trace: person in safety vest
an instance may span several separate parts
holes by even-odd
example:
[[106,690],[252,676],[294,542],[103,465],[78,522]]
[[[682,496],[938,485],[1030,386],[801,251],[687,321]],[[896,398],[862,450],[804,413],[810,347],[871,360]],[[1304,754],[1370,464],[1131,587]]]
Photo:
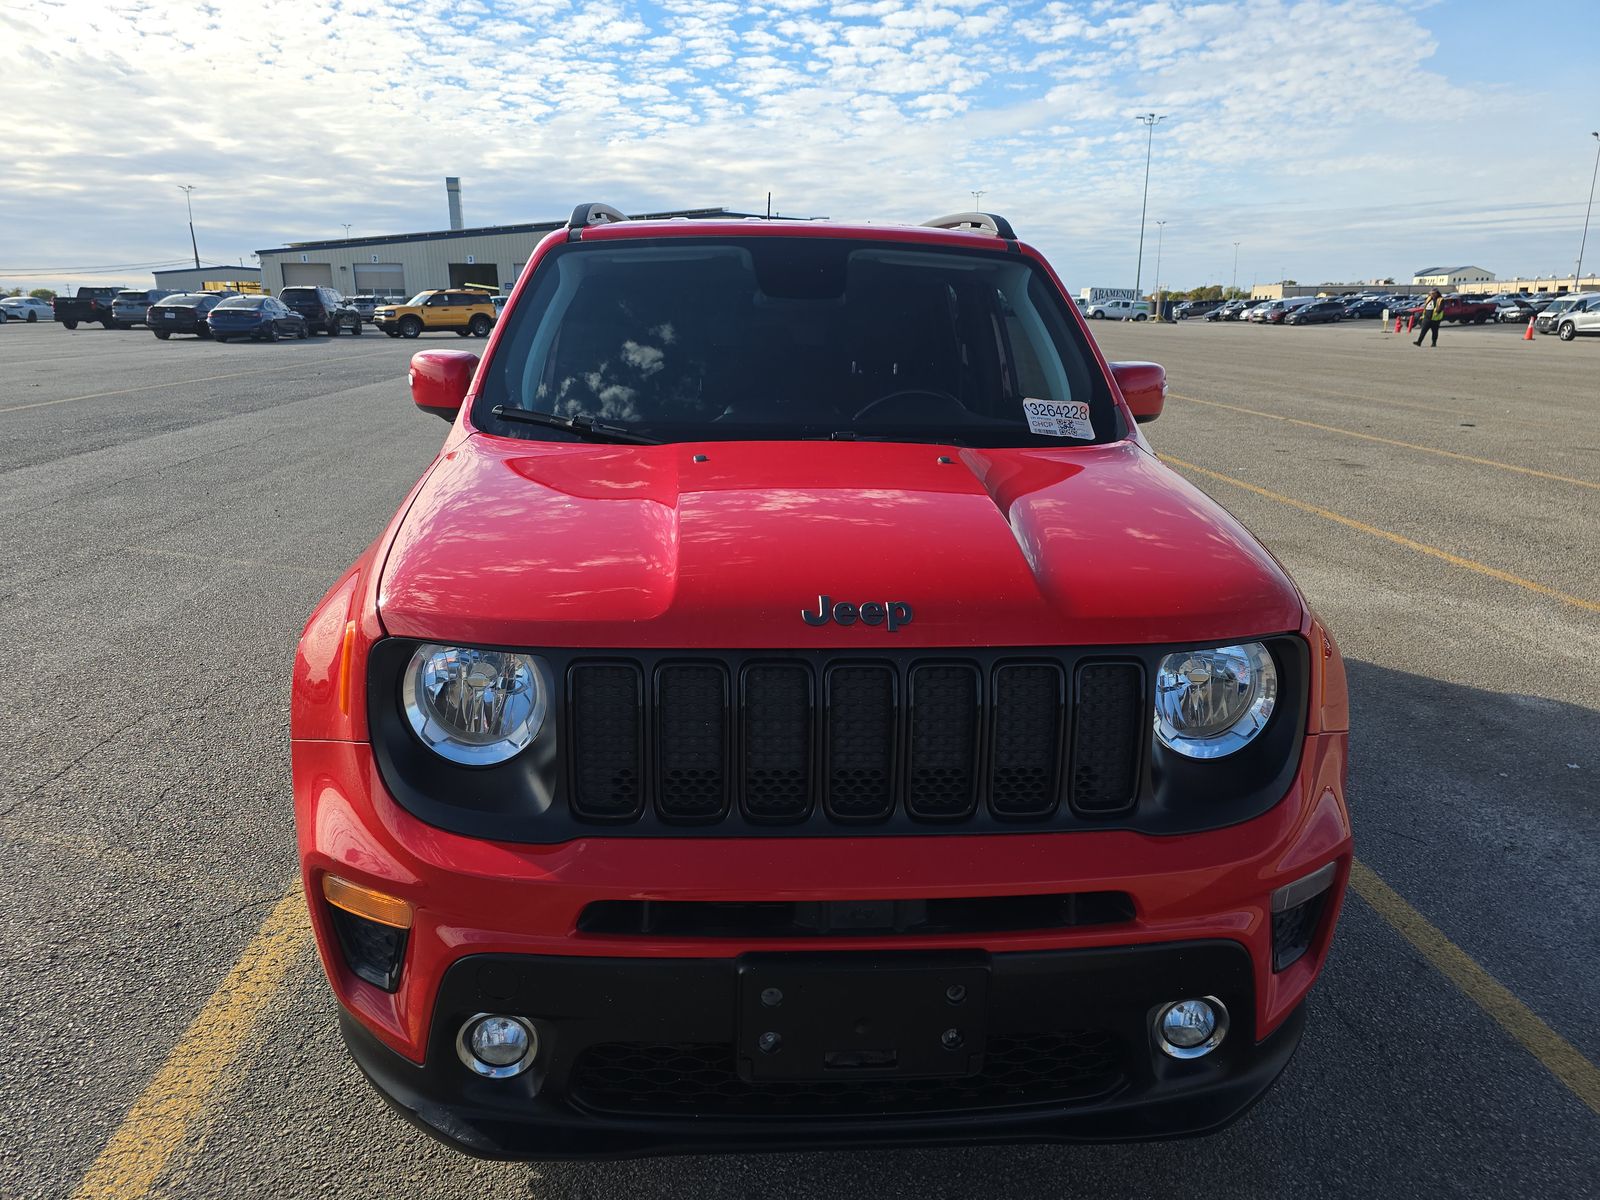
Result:
[[1427,298],[1419,315],[1420,325],[1417,339],[1414,344],[1420,347],[1424,339],[1431,330],[1432,340],[1430,345],[1436,347],[1439,329],[1444,320],[1445,302],[1439,290],[1435,288]]

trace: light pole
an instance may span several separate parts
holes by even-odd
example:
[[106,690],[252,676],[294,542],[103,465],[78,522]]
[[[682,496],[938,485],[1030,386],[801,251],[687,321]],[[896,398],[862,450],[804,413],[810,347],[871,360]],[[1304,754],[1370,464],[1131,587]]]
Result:
[[189,230],[191,234],[191,242],[194,258],[194,266],[198,270],[200,266],[192,214],[192,202],[189,195],[194,189],[194,185],[175,185],[185,193],[188,216]]
[[1147,158],[1141,212],[1138,259],[1136,270],[1136,300],[1142,296],[1141,286],[1142,274],[1142,251],[1146,219],[1149,175],[1153,142],[1153,128],[1165,117],[1152,112],[1139,115],[1135,119],[1147,125]]
[[969,193],[972,195],[974,203],[974,211],[981,211],[981,197],[986,194],[986,190],[973,190]]
[[[1591,180],[1591,186],[1578,259],[1574,279],[1573,291],[1577,291],[1580,285],[1581,269],[1586,243],[1587,231],[1592,208],[1595,190],[1595,180],[1600,177],[1600,145],[1597,145],[1596,164]],[[1600,131],[1594,131],[1590,134],[1600,143]]]
[[1240,242],[1236,241],[1233,244],[1235,250],[1232,281],[1230,287],[1230,292],[1237,292],[1237,278],[1238,256]]
[[1155,276],[1155,310],[1154,319],[1158,321],[1162,320],[1161,303],[1161,255],[1164,236],[1164,230],[1165,220],[1158,220],[1158,252]]
[[348,239],[350,234],[351,224],[349,223],[341,223],[344,230],[346,238]]

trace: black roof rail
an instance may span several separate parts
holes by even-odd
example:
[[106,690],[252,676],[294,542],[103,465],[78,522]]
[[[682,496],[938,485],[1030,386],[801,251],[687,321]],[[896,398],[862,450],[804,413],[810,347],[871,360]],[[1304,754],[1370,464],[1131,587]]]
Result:
[[583,229],[595,224],[628,221],[628,217],[617,208],[598,202],[587,202],[575,207],[568,223],[568,241],[576,240]]
[[985,212],[969,211],[938,217],[921,223],[926,227],[955,230],[968,230],[988,233],[1008,241],[1016,242],[1017,238],[1008,220],[1000,215]]

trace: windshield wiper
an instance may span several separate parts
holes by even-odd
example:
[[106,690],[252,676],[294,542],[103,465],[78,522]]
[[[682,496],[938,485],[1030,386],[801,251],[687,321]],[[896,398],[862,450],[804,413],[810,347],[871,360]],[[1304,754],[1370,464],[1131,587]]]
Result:
[[491,410],[492,415],[503,420],[557,429],[572,433],[587,441],[628,444],[660,445],[660,440],[619,427],[600,423],[585,415],[567,418],[553,414],[496,404]]

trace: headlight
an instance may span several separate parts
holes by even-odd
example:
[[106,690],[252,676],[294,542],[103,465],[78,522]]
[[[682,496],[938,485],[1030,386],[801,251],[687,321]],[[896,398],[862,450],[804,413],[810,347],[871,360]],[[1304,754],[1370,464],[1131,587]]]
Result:
[[1277,701],[1278,675],[1269,651],[1259,642],[1241,645],[1181,652],[1164,656],[1157,670],[1154,729],[1161,744],[1189,758],[1206,759],[1222,757],[1243,748],[1265,728]]
[[491,766],[507,761],[523,750],[539,732],[548,712],[548,694],[541,670],[530,656],[515,653],[427,644],[417,648],[406,669],[401,684],[403,706],[415,734],[434,752],[451,761],[468,766]]

